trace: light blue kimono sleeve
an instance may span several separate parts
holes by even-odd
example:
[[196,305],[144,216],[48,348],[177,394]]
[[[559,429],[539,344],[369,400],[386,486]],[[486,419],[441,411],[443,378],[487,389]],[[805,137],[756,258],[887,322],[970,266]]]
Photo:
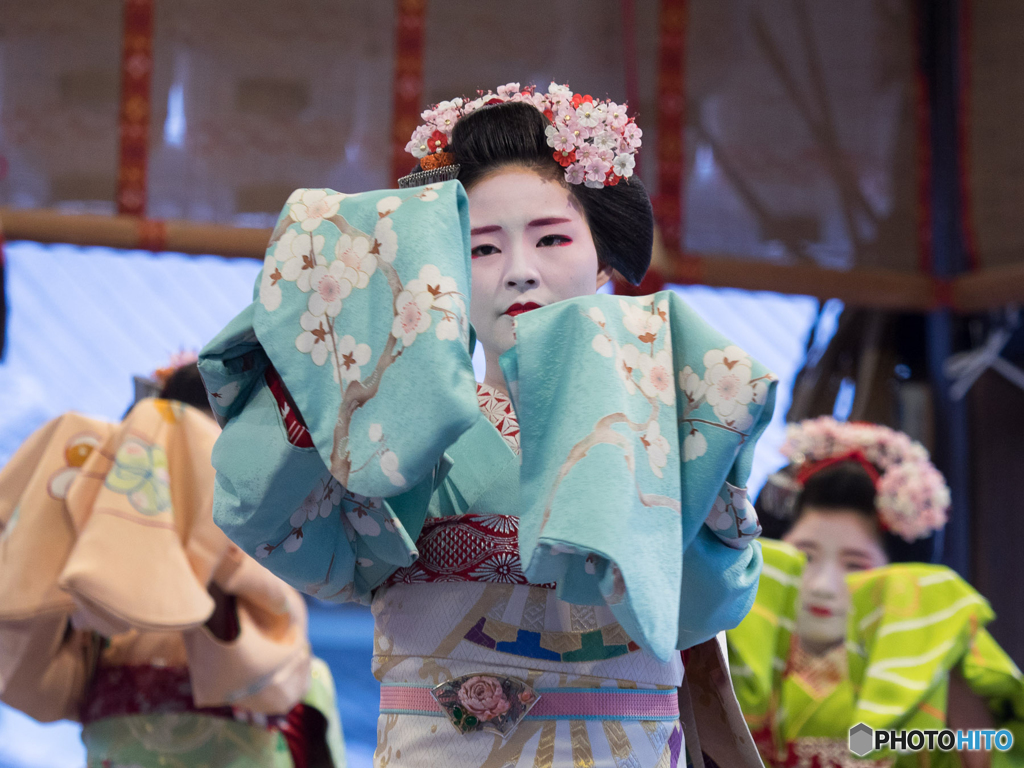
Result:
[[709,326],[673,292],[644,297],[593,296],[564,301],[519,316],[516,320],[516,346],[500,359],[519,420],[522,457],[520,547],[525,573],[532,583],[557,582],[560,597],[572,603],[607,603],[632,639],[662,659],[736,625],[749,610],[756,592],[762,557],[754,538],[761,532],[745,489],[755,443],[772,416],[776,381],[770,373]]
[[224,429],[212,455],[217,474],[213,518],[236,543],[293,586],[327,600],[367,600],[371,589],[417,557],[415,543],[431,499],[450,466],[444,451],[480,419],[471,359],[467,305],[469,287],[468,206],[462,185],[454,183],[346,196],[330,190],[298,190],[289,198],[273,233],[253,302],[201,351],[200,366],[214,412]]

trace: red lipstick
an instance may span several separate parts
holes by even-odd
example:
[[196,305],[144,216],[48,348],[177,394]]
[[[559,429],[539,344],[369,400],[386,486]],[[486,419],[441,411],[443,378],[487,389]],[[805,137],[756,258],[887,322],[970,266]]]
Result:
[[506,310],[504,314],[514,317],[518,315],[542,307],[538,304],[533,302],[528,302],[523,304],[517,303],[513,304]]
[[827,618],[833,616],[833,612],[827,608],[823,607],[815,606],[808,606],[808,610],[812,615],[823,618]]

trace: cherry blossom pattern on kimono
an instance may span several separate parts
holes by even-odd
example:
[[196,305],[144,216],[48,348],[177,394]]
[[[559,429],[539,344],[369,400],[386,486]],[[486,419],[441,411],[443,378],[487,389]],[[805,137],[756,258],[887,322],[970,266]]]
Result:
[[516,345],[500,359],[519,420],[522,456],[520,544],[524,570],[530,582],[558,582],[560,597],[571,602],[606,602],[632,638],[662,660],[739,622],[754,599],[760,565],[760,550],[750,542],[761,532],[745,491],[754,445],[772,416],[776,378],[701,319],[673,292],[644,297],[588,296],[552,304],[516,318]]
[[[288,199],[271,239],[253,302],[204,349],[199,364],[215,411],[225,428],[212,457],[219,474],[214,518],[237,543],[294,586],[330,600],[364,599],[395,568],[409,565],[416,557],[415,539],[426,516],[429,498],[447,470],[443,450],[480,419],[470,356],[468,218],[466,195],[458,183],[347,196],[330,190],[298,190]],[[276,377],[287,396],[270,391]]]

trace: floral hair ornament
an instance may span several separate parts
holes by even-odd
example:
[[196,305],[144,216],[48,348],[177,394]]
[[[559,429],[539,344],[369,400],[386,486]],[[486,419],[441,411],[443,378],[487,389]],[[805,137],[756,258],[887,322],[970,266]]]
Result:
[[152,373],[150,378],[158,382],[161,386],[165,385],[172,375],[179,369],[190,364],[198,362],[198,354],[193,350],[186,351],[182,350],[171,355],[166,365],[157,369]]
[[172,354],[165,365],[158,368],[147,377],[139,376],[133,376],[134,391],[134,402],[150,397],[158,397],[172,375],[180,368],[198,361],[198,354],[192,350],[180,350],[179,352]]
[[876,506],[882,527],[908,542],[926,538],[946,524],[950,498],[949,489],[942,475],[931,463],[927,449],[903,433],[878,424],[839,422],[830,417],[825,416],[790,425],[781,452],[789,459],[796,470],[795,487],[800,488],[811,477],[826,468],[845,461],[855,461],[866,468],[876,487]]
[[595,99],[589,95],[574,94],[567,86],[551,82],[546,92],[538,93],[533,85],[520,90],[520,83],[511,83],[498,87],[497,92],[487,91],[471,101],[459,98],[439,103],[421,114],[426,123],[416,128],[405,149],[419,160],[421,170],[399,179],[400,188],[456,178],[459,168],[448,148],[455,124],[463,117],[482,108],[500,103],[521,101],[535,106],[551,123],[546,129],[547,145],[552,148],[552,158],[564,168],[566,182],[596,188],[614,185],[633,176],[636,154],[641,145],[642,132],[632,117],[627,117],[627,108],[610,100]]

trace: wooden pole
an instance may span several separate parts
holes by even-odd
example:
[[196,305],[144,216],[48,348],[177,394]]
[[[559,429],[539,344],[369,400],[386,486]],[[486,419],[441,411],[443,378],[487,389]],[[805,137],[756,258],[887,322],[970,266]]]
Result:
[[137,249],[262,259],[271,233],[270,229],[243,228],[183,221],[163,221],[142,219],[132,216],[68,215],[50,211],[0,208],[0,218],[8,241],[25,240],[47,243],[70,243],[86,246],[100,246],[121,249]]
[[1001,307],[1008,304],[1024,304],[1024,262],[1005,266],[991,267],[961,275],[952,282],[952,298],[954,307],[961,312],[970,313]]
[[832,270],[806,265],[785,265],[725,256],[690,256],[668,262],[662,277],[669,283],[692,284],[812,296],[822,299],[836,298],[851,306],[913,311],[928,311],[942,303],[942,286],[928,276],[913,273],[879,269]]
[[[1024,264],[992,268],[944,281],[916,273],[867,268],[839,271],[804,265],[783,265],[725,255],[689,254],[684,257],[673,256],[658,260],[658,269],[663,282],[813,296],[821,299],[836,298],[851,306],[923,312],[945,305],[968,314],[1024,301]],[[71,215],[48,210],[0,208],[0,221],[7,241],[26,240],[44,243],[65,243],[129,250],[169,251],[190,254],[210,254],[233,258],[263,259],[272,230],[190,222],[149,220],[131,216]]]

